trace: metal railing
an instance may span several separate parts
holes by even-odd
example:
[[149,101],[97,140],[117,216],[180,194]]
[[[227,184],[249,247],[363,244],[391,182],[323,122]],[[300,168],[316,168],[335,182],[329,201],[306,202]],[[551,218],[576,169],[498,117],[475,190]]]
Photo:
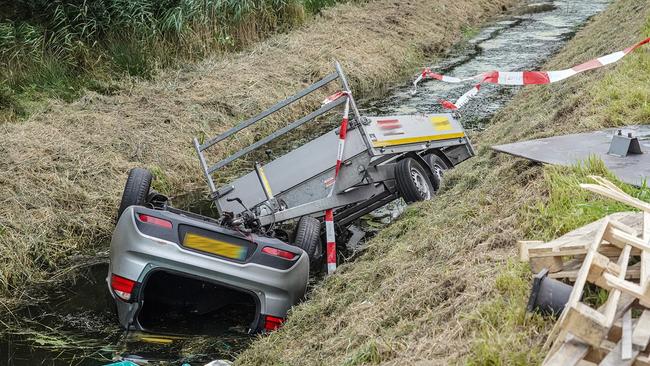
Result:
[[[218,170],[266,144],[337,107],[345,102],[347,98],[340,98],[330,103],[324,105],[318,109],[294,121],[265,137],[227,157],[212,165],[208,165],[204,152],[208,149],[239,132],[259,122],[265,118],[294,103],[323,87],[336,80],[340,79],[342,90],[348,92],[347,97],[350,101],[350,106],[356,121],[360,120],[360,115],[353,97],[347,80],[339,63],[335,62],[335,71],[317,82],[250,118],[242,122],[219,135],[206,141],[202,145],[196,137],[193,141],[200,161],[201,167],[207,180],[211,197],[216,205],[217,211],[221,215],[221,208],[218,201],[219,195],[212,176]],[[362,128],[361,123],[355,124]]]

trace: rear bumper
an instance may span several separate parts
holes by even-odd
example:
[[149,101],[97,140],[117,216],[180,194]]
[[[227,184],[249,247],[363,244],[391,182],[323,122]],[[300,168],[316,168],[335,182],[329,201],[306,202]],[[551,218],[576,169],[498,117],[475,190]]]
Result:
[[[257,319],[250,329],[257,330],[260,314],[270,315],[285,318],[288,310],[304,296],[309,272],[309,262],[306,252],[274,239],[255,237],[251,237],[258,244],[255,251],[246,261],[232,261],[184,248],[168,236],[164,239],[145,234],[139,229],[136,214],[143,213],[171,221],[173,225],[172,231],[177,234],[179,225],[189,225],[206,230],[224,230],[211,223],[170,212],[133,206],[126,209],[119,220],[111,241],[109,273],[107,280],[110,292],[117,304],[119,322],[123,327],[143,330],[137,319],[140,306],[143,300],[139,290],[143,288],[149,275],[158,270],[177,273],[247,292],[257,299]],[[111,273],[137,282],[132,298],[134,302],[125,302],[115,296],[110,287]],[[262,246],[270,246],[285,250],[299,251],[300,255],[290,263],[278,262],[287,260],[276,258],[267,258],[268,255],[260,252]]]

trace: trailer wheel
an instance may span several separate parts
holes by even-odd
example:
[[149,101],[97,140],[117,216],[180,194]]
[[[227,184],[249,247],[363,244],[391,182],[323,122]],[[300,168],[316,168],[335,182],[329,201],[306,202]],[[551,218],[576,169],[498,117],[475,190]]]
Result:
[[427,171],[413,158],[407,158],[397,162],[395,169],[395,174],[398,191],[407,203],[427,200],[431,199],[434,192],[434,189]]
[[434,191],[438,191],[444,175],[444,171],[449,169],[448,165],[446,164],[444,160],[434,153],[430,153],[423,157],[427,163],[434,177],[433,183]]
[[141,206],[146,204],[147,198],[151,187],[152,175],[147,169],[139,168],[135,168],[131,170],[130,169],[118,211],[118,220],[126,208],[133,205],[137,205]]
[[293,244],[294,245],[304,250],[307,254],[310,260],[310,268],[315,269],[317,268],[318,262],[321,258],[322,254],[320,231],[321,226],[320,221],[310,216],[304,216],[300,218],[295,230]]

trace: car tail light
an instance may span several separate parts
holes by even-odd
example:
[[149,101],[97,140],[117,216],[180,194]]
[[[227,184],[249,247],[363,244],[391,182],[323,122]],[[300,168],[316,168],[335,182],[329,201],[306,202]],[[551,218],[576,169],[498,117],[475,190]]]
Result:
[[133,290],[136,284],[136,282],[120,276],[113,274],[111,276],[111,288],[116,295],[121,299],[125,301],[130,301]]
[[287,251],[267,246],[262,249],[262,252],[270,255],[279,257],[290,260],[294,259],[297,255],[297,254]]
[[171,221],[166,220],[162,219],[152,216],[144,214],[138,214],[138,217],[141,222],[147,223],[162,227],[168,229],[172,229],[172,225]]
[[264,330],[267,331],[273,331],[278,329],[282,324],[285,320],[284,318],[276,317],[268,315],[266,315],[265,318]]

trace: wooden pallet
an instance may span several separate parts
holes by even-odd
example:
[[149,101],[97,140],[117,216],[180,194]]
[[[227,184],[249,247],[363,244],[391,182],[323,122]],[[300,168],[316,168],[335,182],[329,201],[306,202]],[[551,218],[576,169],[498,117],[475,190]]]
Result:
[[[533,241],[518,241],[519,257],[521,261],[529,262],[532,272],[537,273],[544,268],[549,269],[549,277],[559,279],[567,279],[571,281],[575,281],[577,273],[583,262],[588,249],[602,224],[605,219],[621,224],[628,228],[628,232],[634,235],[642,230],[643,222],[643,214],[635,212],[616,213],[577,229],[549,242]],[[599,253],[615,260],[620,254],[620,248],[607,242],[600,245]],[[638,266],[633,266],[628,273],[628,279],[639,279]],[[636,256],[640,255],[640,250],[633,249],[631,255]]]
[[[550,348],[543,365],[645,365],[650,366],[648,347],[650,340],[650,282],[648,278],[650,262],[650,205],[626,194],[604,178],[592,177],[598,184],[583,184],[581,187],[642,210],[640,215],[627,214],[616,217],[612,215],[571,233],[567,238],[547,243],[536,243],[524,242],[520,244],[520,258],[530,260],[534,258],[552,258],[556,268],[556,277],[569,278],[569,271],[576,281],[566,306],[548,339],[546,347]],[[601,288],[608,293],[607,301],[596,310],[581,300],[586,284]],[[640,317],[633,317],[632,306],[641,307]],[[630,258],[638,255],[638,263],[630,266]],[[631,217],[638,217],[631,222]],[[586,238],[592,239],[588,244]]]

